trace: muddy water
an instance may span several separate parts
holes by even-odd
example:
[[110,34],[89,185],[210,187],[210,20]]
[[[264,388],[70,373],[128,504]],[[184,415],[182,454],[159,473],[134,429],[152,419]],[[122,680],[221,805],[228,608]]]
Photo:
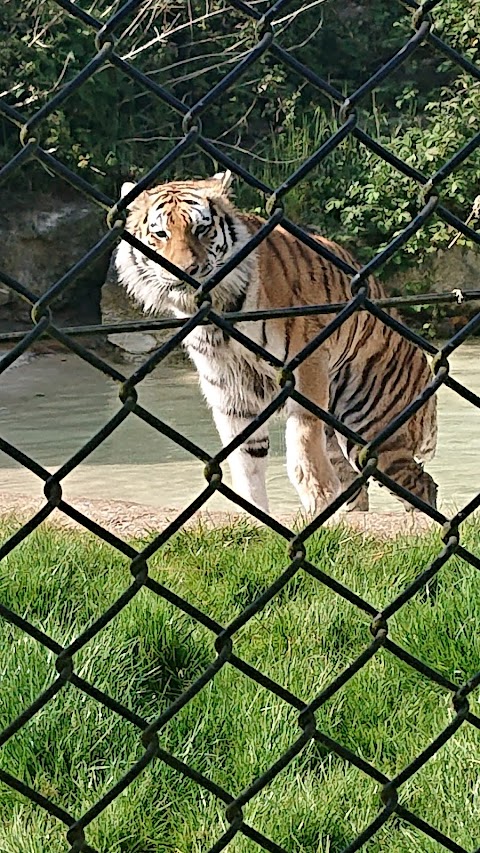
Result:
[[[0,379],[0,434],[53,473],[119,409],[117,385],[74,356],[54,354],[35,357],[9,369]],[[74,471],[64,479],[64,499],[74,503],[76,498],[132,501],[156,507],[185,507],[205,486],[202,463],[131,414],[120,427]],[[480,490],[480,411],[446,388],[439,393],[439,439],[437,456],[427,467],[439,484],[439,504],[446,509],[462,506]],[[210,415],[199,392],[195,373],[190,369],[163,364],[142,383],[139,392],[139,403],[213,454],[220,446]],[[300,503],[286,476],[282,420],[276,420],[271,429],[272,456],[269,465],[268,488],[272,512],[297,511]],[[0,491],[16,495],[42,496],[42,482],[0,451]],[[452,376],[480,395],[480,343],[467,343],[451,358]],[[404,511],[395,499],[374,484],[371,490],[372,509]],[[207,505],[212,509],[234,509],[222,496],[214,496]]]

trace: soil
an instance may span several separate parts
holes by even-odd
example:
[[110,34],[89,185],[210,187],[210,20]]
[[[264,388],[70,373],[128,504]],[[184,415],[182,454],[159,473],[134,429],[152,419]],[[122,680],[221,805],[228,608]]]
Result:
[[[166,527],[180,512],[180,508],[166,507],[159,510],[145,505],[120,501],[105,501],[84,499],[75,501],[75,509],[119,537],[129,539],[160,531]],[[434,528],[434,523],[427,517],[420,513],[371,513],[352,512],[342,515],[342,523],[354,532],[364,536],[371,536],[382,539],[391,538],[408,533],[420,533]],[[40,500],[33,500],[27,496],[13,496],[6,493],[0,493],[0,517],[13,516],[21,523],[35,514],[44,503]],[[185,526],[194,526],[200,523],[209,527],[226,526],[239,519],[248,517],[245,514],[203,510],[195,514]],[[71,529],[80,528],[78,524],[56,508],[44,523]],[[288,526],[293,525],[297,517],[290,515],[277,516],[277,520]]]

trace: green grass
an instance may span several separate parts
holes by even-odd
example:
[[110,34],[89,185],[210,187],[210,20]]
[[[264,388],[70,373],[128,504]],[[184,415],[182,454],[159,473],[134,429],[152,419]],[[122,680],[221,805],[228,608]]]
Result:
[[[3,746],[1,767],[79,817],[105,794],[144,753],[138,730],[69,684]],[[151,722],[216,659],[213,634],[150,590],[144,588],[111,623],[75,655],[75,671]],[[279,757],[300,735],[295,710],[227,664],[203,690],[166,725],[159,737],[161,746],[236,796]],[[234,637],[234,652],[304,700],[309,702],[370,644],[369,617],[302,571]],[[34,533],[0,564],[0,601],[65,646],[113,603],[131,582],[128,560],[88,535],[61,532],[50,528]],[[450,695],[384,650],[380,652],[316,713],[318,728],[391,777],[407,765],[454,718]],[[245,820],[292,853],[340,853],[380,811],[379,786],[359,770],[311,742],[288,766],[244,807]],[[223,530],[194,530],[177,535],[150,562],[151,576],[225,625],[276,579],[288,563],[287,546],[278,536],[243,524]],[[85,830],[88,843],[104,853],[204,853],[225,830],[224,805],[215,797],[157,759]],[[435,597],[418,595],[389,621],[390,638],[458,684],[480,670],[480,573],[456,557],[440,571]],[[470,851],[479,845],[480,732],[468,723],[400,790],[400,801]],[[364,540],[340,528],[313,536],[307,549],[311,561],[379,608],[386,606],[443,547],[438,534],[386,542]],[[54,655],[18,629],[2,621],[0,639],[0,729],[15,719],[56,677]],[[0,853],[64,853],[68,848],[63,824],[4,785],[0,785]],[[445,848],[394,816],[364,848],[370,853],[405,853],[439,851]],[[234,853],[260,850],[255,843],[238,834],[227,848]],[[464,543],[479,554],[480,528],[475,522],[464,533]],[[17,527],[13,520],[0,530],[0,540],[5,540]],[[470,696],[471,711],[480,714],[479,689]]]

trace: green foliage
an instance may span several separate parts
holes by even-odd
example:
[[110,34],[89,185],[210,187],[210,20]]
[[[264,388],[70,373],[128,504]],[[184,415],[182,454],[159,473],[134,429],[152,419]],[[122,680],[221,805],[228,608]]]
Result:
[[[106,66],[41,123],[38,133],[43,145],[95,185],[115,197],[124,178],[142,176],[182,137],[181,117],[115,67]],[[202,115],[203,131],[227,153],[275,188],[339,127],[337,111],[325,96],[267,53]],[[480,87],[444,55],[424,45],[358,106],[358,124],[395,155],[429,177],[475,134],[480,106]],[[229,72],[258,38],[254,22],[229,7],[227,0],[158,1],[144,5],[116,31],[116,51],[186,104],[194,104]],[[350,136],[286,197],[287,209],[294,218],[350,246],[364,260],[388,243],[418,211],[422,203],[420,188]],[[413,32],[409,14],[401,4],[374,0],[366,7],[350,0],[342,5],[329,0],[292,15],[280,13],[275,27],[279,43],[345,94],[353,92],[395,52]],[[5,0],[0,11],[0,85],[6,100],[29,117],[71,80],[96,53],[92,29],[49,2]],[[446,0],[434,9],[435,31],[471,61],[479,60],[480,4],[464,0]],[[480,154],[478,150],[440,185],[442,196],[452,211],[466,218],[480,183]],[[451,238],[452,231],[434,217],[390,263],[406,266],[419,264]],[[205,175],[218,166],[194,147],[176,163],[168,175]],[[0,143],[0,160],[7,160],[19,147],[17,129],[4,122]],[[120,0],[96,1],[82,6],[102,22],[120,7]],[[237,186],[238,205],[264,212],[264,199],[244,186]],[[14,187],[26,178],[34,187],[48,184],[48,175],[29,166],[12,178]],[[256,7],[261,11],[270,4],[262,0]]]

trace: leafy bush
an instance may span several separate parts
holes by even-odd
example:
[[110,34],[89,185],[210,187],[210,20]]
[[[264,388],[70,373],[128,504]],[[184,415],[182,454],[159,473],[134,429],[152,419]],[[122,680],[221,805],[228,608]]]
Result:
[[[104,191],[115,196],[123,179],[143,174],[182,137],[181,117],[114,67],[105,66],[41,124],[39,135],[45,147]],[[326,97],[267,54],[203,115],[203,130],[220,148],[275,187],[338,128],[337,110]],[[480,84],[426,44],[359,105],[359,123],[390,151],[430,176],[474,134],[480,107]],[[117,31],[116,51],[186,104],[193,104],[218,82],[259,38],[253,21],[234,11],[225,0],[191,0],[187,7],[181,0],[157,0],[141,6]],[[287,209],[294,218],[354,247],[360,257],[369,257],[395,235],[419,209],[420,188],[349,136],[287,199]],[[410,16],[400,3],[372,0],[367,8],[349,0],[342,5],[327,1],[317,5],[308,3],[280,16],[275,25],[279,42],[344,93],[355,91],[412,33]],[[30,117],[96,54],[92,29],[51,2],[4,0],[0,13],[0,86],[6,101]],[[446,0],[434,10],[436,31],[470,60],[478,59],[480,6],[467,0]],[[480,179],[480,155],[477,151],[441,185],[442,196],[452,211],[466,217]],[[434,217],[391,262],[404,265],[419,263],[451,238],[451,230]],[[175,164],[170,175],[203,175],[218,166],[194,148]],[[50,178],[30,165],[12,177],[12,186],[43,186]],[[5,122],[0,140],[0,160],[7,160],[19,147],[17,129]],[[103,22],[121,6],[120,0],[78,4]],[[245,186],[238,188],[239,205],[263,210],[264,200]],[[254,5],[260,12],[270,5],[262,0]]]

